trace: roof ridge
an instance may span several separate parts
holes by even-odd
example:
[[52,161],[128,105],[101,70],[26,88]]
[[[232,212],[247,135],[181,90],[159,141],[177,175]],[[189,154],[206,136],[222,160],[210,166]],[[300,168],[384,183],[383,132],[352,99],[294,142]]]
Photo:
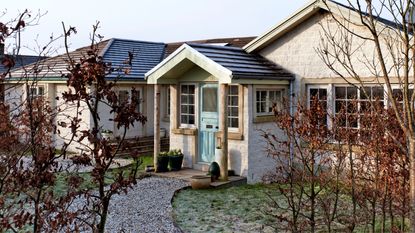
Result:
[[216,45],[208,44],[191,43],[183,43],[193,47],[200,47],[211,48],[218,49],[231,50],[240,51],[244,51],[243,49],[239,47],[227,46]]
[[161,42],[150,41],[142,40],[128,39],[122,38],[118,38],[114,37],[116,38],[111,38],[112,40],[117,41],[122,41],[137,42],[142,43],[157,44],[161,44],[165,45],[167,43]]

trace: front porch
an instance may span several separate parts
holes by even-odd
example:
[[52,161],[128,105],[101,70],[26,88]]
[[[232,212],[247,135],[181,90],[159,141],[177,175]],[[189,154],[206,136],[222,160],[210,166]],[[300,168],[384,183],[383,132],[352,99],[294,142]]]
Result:
[[[178,179],[183,180],[189,182],[192,176],[201,176],[206,175],[206,172],[198,170],[188,168],[184,168],[178,171],[174,171],[159,173],[151,172],[151,175],[161,177]],[[228,176],[228,180],[226,181],[216,181],[211,183],[211,188],[225,188],[233,186],[243,185],[247,183],[247,178],[242,176]]]

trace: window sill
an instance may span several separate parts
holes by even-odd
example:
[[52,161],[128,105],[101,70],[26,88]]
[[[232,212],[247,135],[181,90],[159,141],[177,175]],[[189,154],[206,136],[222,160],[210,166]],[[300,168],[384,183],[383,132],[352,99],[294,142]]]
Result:
[[175,134],[182,135],[189,135],[193,136],[197,135],[197,129],[185,128],[179,128],[175,129],[172,129],[171,132]]
[[256,116],[253,120],[254,123],[262,123],[271,122],[275,121],[275,116],[273,115],[267,115],[265,116]]
[[[232,132],[228,132],[228,140],[237,140],[241,141],[244,140],[243,134],[242,133]],[[214,135],[218,138],[222,138],[222,132],[219,131]]]

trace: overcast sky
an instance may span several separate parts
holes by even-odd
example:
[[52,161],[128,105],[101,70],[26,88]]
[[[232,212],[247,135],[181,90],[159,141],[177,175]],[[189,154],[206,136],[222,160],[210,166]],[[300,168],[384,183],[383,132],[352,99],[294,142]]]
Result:
[[[87,45],[89,41],[89,34],[94,23],[99,20],[101,26],[99,33],[107,38],[120,38],[151,41],[168,42],[226,37],[256,36],[264,32],[284,19],[308,2],[308,0],[116,0],[71,0],[67,1],[51,0],[2,0],[0,8],[6,10],[6,15],[0,18],[0,21],[7,21],[15,17],[18,13],[28,9],[34,14],[39,11],[46,14],[40,18],[39,25],[27,29],[23,36],[22,44],[34,49],[35,45],[34,41],[37,36],[39,42],[42,47],[51,35],[57,36],[62,34],[62,22],[77,28],[78,34],[71,38],[71,48],[74,49]],[[54,47],[62,46],[64,40],[58,40]],[[8,40],[9,53],[12,47],[12,40]],[[21,53],[34,53],[25,49]]]

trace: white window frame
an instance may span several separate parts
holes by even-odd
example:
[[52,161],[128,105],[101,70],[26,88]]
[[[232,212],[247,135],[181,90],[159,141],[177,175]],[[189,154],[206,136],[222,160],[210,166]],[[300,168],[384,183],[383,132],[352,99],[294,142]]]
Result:
[[[197,94],[199,89],[198,90],[198,85],[195,83],[180,83],[178,93],[178,98],[179,102],[178,107],[178,117],[179,127],[182,128],[195,128],[197,127],[198,117],[197,119],[198,113],[197,115],[198,110],[197,106],[198,96]],[[194,107],[194,124],[186,124],[181,122],[182,110],[181,112],[182,100],[182,86],[184,86],[185,85],[193,85],[194,87],[194,95],[193,93],[194,99],[193,105]]]
[[[392,105],[388,102],[390,101],[387,93],[386,92],[387,89],[385,85],[384,89],[385,91],[385,106],[389,107],[390,106]],[[392,91],[393,92],[395,90],[402,90],[401,86],[397,84],[393,85],[391,85]],[[413,83],[412,85],[411,83],[408,87],[408,89],[413,89],[411,90],[415,91]],[[400,101],[398,102],[403,104],[403,101]]]
[[278,103],[282,105],[283,104],[282,102],[283,98],[286,93],[287,88],[285,87],[277,86],[273,87],[261,86],[256,86],[253,91],[254,99],[253,103],[254,107],[255,116],[259,116],[257,117],[264,116],[272,116],[273,114],[273,112],[258,112],[257,109],[257,103],[258,101],[257,96],[257,92],[260,91],[265,91],[267,92],[266,101],[266,109],[268,109],[273,106],[270,106],[269,96],[269,92],[272,91],[279,91],[280,93],[281,103]]
[[[357,121],[357,125],[358,126],[354,127],[347,126],[347,124],[346,122],[346,126],[341,126],[339,127],[354,129],[361,129],[360,122],[361,113],[360,115],[361,102],[367,100],[365,99],[361,99],[361,91],[359,87],[352,85],[343,84],[339,85],[334,85],[332,89],[332,112],[334,115],[335,117],[336,111],[336,95],[335,91],[336,87],[353,87],[357,88],[357,96],[360,98],[356,99],[358,101],[358,105],[357,114],[359,115]],[[383,100],[384,106],[386,109],[387,105],[387,96],[385,96],[385,87],[384,85],[380,85],[372,84],[374,85],[368,84],[364,86],[364,88],[373,87],[379,87],[383,88],[384,93]]]
[[[242,123],[241,120],[241,98],[243,98],[243,96],[241,96],[241,89],[239,85],[235,84],[233,85],[229,85],[228,94],[228,95],[227,99],[229,100],[231,96],[235,96],[235,95],[230,95],[230,87],[236,87],[238,92],[237,94],[238,102],[238,106],[230,105],[230,101],[228,101],[228,114],[227,119],[229,123],[229,121],[230,118],[235,119],[237,119],[238,123],[238,127],[230,127],[228,123],[228,130],[231,132],[238,132],[240,128]],[[230,108],[231,108],[236,106],[238,115],[236,117],[234,116],[230,116]]]
[[[144,98],[143,87],[134,87],[135,90],[139,92],[139,101],[138,105],[139,105],[138,111],[141,113],[143,113],[143,108]],[[122,91],[124,91],[128,92],[128,99],[129,103],[131,102],[132,92],[132,87],[120,87],[116,89],[117,93],[118,99],[119,97],[119,93]]]
[[[39,97],[45,97],[47,94],[47,89],[46,85],[42,84],[35,84],[37,85],[32,85],[28,88],[30,93],[28,93],[28,97],[30,97],[34,99],[38,98]],[[39,88],[42,88],[43,89],[43,93],[41,95],[37,93],[39,93]],[[32,96],[32,90],[36,90],[36,94],[33,94]]]
[[332,98],[332,89],[330,85],[307,85],[307,97],[306,95],[307,101],[307,108],[310,108],[311,98],[310,100],[311,94],[311,89],[325,89],[327,97],[326,98],[326,113],[327,111],[326,118],[326,126],[329,127],[330,127],[332,123],[330,118],[329,115],[331,113],[330,109]]

